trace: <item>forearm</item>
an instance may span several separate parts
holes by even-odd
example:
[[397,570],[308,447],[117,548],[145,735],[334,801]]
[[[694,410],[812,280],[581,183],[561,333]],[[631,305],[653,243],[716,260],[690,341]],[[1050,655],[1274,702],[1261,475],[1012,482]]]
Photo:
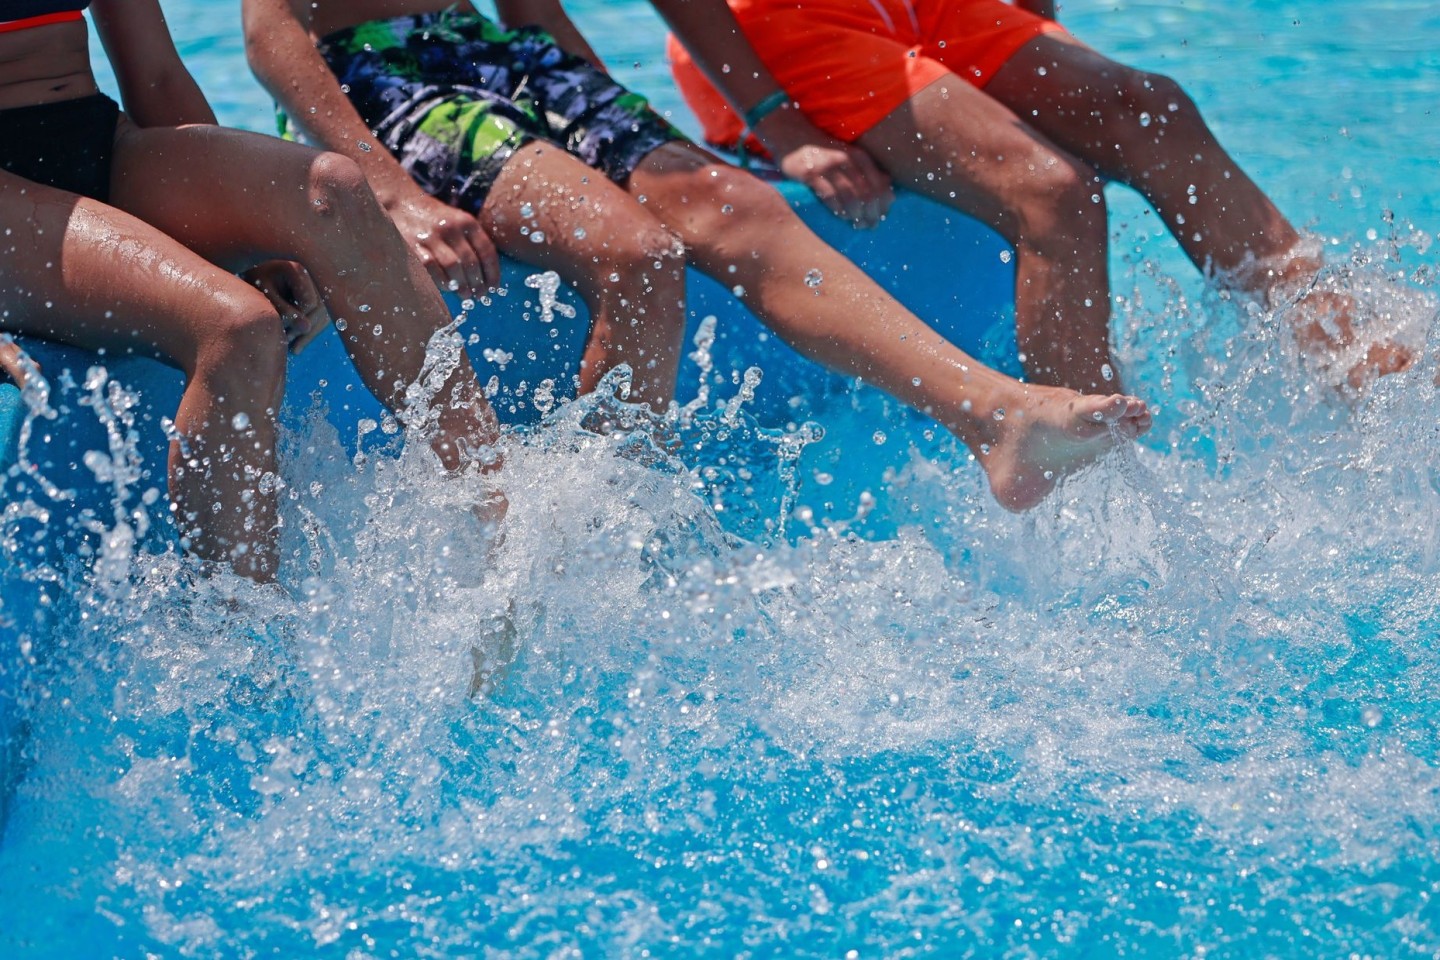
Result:
[[122,99],[128,115],[140,127],[180,126],[190,124],[216,124],[217,120],[203,93],[187,70],[166,72],[144,81],[121,85]]
[[95,0],[90,10],[97,31],[114,67],[124,106],[132,121],[142,127],[177,126],[188,124],[215,124],[216,118],[201,90],[178,56],[159,5],[153,0]]
[[753,49],[725,0],[651,0],[651,4],[659,13],[711,82],[741,116],[782,88]]
[[525,26],[536,26],[552,36],[560,47],[570,54],[581,57],[604,71],[604,64],[565,12],[559,0],[496,0],[496,7],[502,22],[509,30]]
[[380,144],[298,22],[252,12],[247,2],[245,21],[246,56],[257,78],[308,140],[323,148],[346,155],[357,162],[378,199],[387,205],[421,190],[395,158]]

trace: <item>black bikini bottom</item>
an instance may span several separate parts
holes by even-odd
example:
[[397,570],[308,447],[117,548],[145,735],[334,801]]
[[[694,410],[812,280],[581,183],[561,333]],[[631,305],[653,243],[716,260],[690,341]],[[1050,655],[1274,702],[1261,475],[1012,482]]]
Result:
[[0,111],[0,168],[27,179],[104,202],[108,202],[114,141],[119,112],[117,104],[103,93],[79,98]]

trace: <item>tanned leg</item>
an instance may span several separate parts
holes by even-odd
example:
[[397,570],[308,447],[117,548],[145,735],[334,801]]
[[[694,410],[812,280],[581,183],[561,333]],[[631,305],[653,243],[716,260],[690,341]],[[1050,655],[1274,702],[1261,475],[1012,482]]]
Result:
[[[504,166],[477,217],[500,251],[520,261],[554,271],[578,289],[589,308],[592,326],[581,368],[579,391],[586,394],[617,364],[628,363],[633,371],[631,401],[648,403],[659,413],[672,401],[684,331],[685,264],[681,242],[638,202],[604,176],[553,145],[533,141],[518,151]],[[545,234],[543,244],[531,240],[537,230]]]
[[1037,382],[1092,392],[1119,389],[1109,351],[1110,293],[1108,279],[1108,238],[1102,185],[1094,170],[1063,150],[1000,103],[954,76],[931,83],[857,140],[900,184],[992,226],[1013,245],[1016,253],[1016,329],[1028,377]]
[[[301,262],[314,279],[332,316],[346,319],[343,342],[367,387],[392,410],[405,410],[407,389],[419,378],[431,335],[451,320],[443,299],[374,199],[356,165],[348,159],[253,134],[207,126],[140,129],[125,125],[117,138],[111,202],[164,231],[207,259],[236,269],[277,257]],[[457,470],[498,438],[498,425],[464,353],[435,398],[436,432],[430,443],[447,469]]]
[[276,566],[276,502],[263,479],[274,472],[274,419],[283,383],[286,347],[278,315],[263,295],[231,274],[211,264],[166,235],[120,210],[0,172],[0,220],[10,230],[0,251],[0,284],[4,329],[87,347],[134,352],[166,359],[186,372],[186,388],[173,422],[185,441],[172,444],[169,456],[170,491],[179,526],[191,550],[204,559],[227,564],[259,581],[273,578]]
[[[798,351],[842,373],[862,377],[910,405],[932,415],[964,441],[982,463],[996,499],[1013,510],[1037,504],[1062,476],[1101,455],[1112,444],[1112,431],[1128,439],[1146,431],[1151,415],[1140,400],[1120,395],[1084,396],[1065,389],[1024,385],[982,365],[935,333],[857,268],[811,233],[773,188],[687,144],[674,143],[652,152],[632,175],[626,188],[647,197],[647,207],[684,240],[696,267],[728,285],[742,287],[741,300]],[[806,281],[817,270],[822,278],[818,286]]]

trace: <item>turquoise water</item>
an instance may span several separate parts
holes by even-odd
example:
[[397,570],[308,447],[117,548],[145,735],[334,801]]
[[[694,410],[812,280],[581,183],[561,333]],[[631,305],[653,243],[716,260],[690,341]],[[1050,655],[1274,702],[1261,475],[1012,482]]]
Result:
[[[1162,406],[1153,438],[1065,485],[1043,511],[1016,518],[991,505],[963,449],[865,391],[814,405],[824,432],[758,426],[731,382],[715,386],[716,409],[681,430],[678,457],[638,429],[597,437],[580,429],[581,404],[510,440],[508,537],[480,578],[452,532],[467,498],[415,456],[362,456],[318,417],[286,439],[286,596],[230,582],[190,583],[182,561],[106,539],[99,570],[55,568],[54,635],[23,654],[26,743],[6,761],[8,821],[0,850],[0,956],[539,956],[1414,957],[1440,954],[1440,703],[1440,455],[1433,359],[1353,403],[1338,402],[1288,350],[1275,320],[1209,294],[1138,204],[1115,194],[1116,335],[1127,381]],[[1064,18],[1102,51],[1179,77],[1236,155],[1292,216],[1330,240],[1334,282],[1363,299],[1376,321],[1434,348],[1440,13],[1421,3],[1074,3]],[[264,129],[268,106],[242,70],[230,2],[169,3],[183,51],[226,122]],[[659,29],[640,3],[592,3],[578,8],[614,71],[678,112],[658,59]],[[488,698],[468,701],[473,649],[503,666]],[[124,397],[92,384],[90,410],[125,410]]]

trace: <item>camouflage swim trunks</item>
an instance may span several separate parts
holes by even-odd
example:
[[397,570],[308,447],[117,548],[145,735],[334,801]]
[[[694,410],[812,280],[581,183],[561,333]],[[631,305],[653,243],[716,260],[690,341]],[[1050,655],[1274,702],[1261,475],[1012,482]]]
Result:
[[373,21],[325,36],[318,48],[365,122],[425,191],[459,208],[477,212],[505,162],[526,142],[542,140],[554,143],[618,183],[624,182],[647,154],[684,135],[654,112],[643,97],[628,91],[587,61],[562,50],[548,34],[532,26],[508,31],[474,12],[454,10]]

